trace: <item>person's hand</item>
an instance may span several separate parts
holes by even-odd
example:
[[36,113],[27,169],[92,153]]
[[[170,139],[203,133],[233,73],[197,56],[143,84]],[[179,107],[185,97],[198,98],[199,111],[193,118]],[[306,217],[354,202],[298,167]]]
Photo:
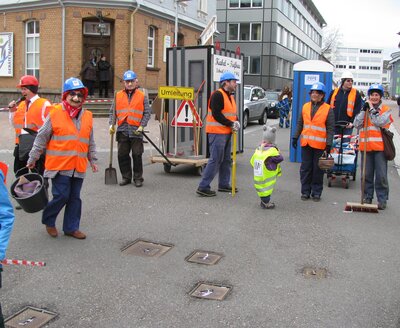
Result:
[[346,126],[346,128],[353,128],[354,126],[352,122],[349,122]]
[[37,161],[31,161],[33,162],[28,162],[26,166],[28,169],[32,169],[35,168],[35,162]]
[[16,105],[16,101],[15,100],[11,101],[8,105],[8,108],[10,112],[15,112],[17,109]]
[[298,138],[292,138],[292,147],[295,149],[297,149],[297,146]]
[[365,103],[362,108],[361,110],[364,111],[366,111],[370,109],[370,105],[369,102],[365,102]]
[[234,121],[232,126],[232,130],[234,131],[238,131],[240,129],[240,125],[239,121]]
[[114,125],[110,125],[109,130],[110,135],[113,135],[115,132],[115,126]]
[[91,164],[92,172],[96,173],[97,171],[98,173],[98,168],[97,164],[93,163]]
[[134,131],[134,134],[138,135],[142,133],[144,129],[143,126],[140,125],[137,129],[138,130]]
[[325,150],[328,156],[329,153],[330,155],[331,150],[331,146],[327,145],[325,149]]

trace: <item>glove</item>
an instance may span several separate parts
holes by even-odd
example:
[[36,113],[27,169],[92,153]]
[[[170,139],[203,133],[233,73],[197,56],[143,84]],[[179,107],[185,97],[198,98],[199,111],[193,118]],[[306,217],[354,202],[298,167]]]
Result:
[[298,138],[292,138],[292,147],[295,149],[297,149],[297,146]]
[[135,135],[138,135],[142,133],[144,128],[142,127],[144,126],[139,126],[134,132]]
[[368,102],[365,102],[365,103],[362,108],[362,111],[366,111],[370,109],[370,106]]
[[327,145],[325,149],[325,150],[328,156],[329,153],[330,155],[331,150],[331,146],[329,146]]
[[115,129],[114,125],[110,125],[109,130],[110,135],[114,134],[115,133]]
[[240,125],[239,121],[234,121],[232,127],[233,131],[238,131],[240,129]]

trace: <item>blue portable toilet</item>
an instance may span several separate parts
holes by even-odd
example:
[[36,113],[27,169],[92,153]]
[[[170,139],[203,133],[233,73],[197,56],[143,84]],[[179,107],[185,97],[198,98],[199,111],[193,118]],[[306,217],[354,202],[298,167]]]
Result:
[[294,72],[293,91],[292,108],[290,142],[290,162],[301,162],[301,148],[299,144],[296,150],[292,146],[291,142],[292,138],[295,133],[298,118],[301,113],[302,108],[305,103],[310,101],[309,93],[312,85],[316,82],[321,82],[325,84],[326,92],[325,101],[327,101],[331,91],[332,91],[333,73],[334,66],[324,61],[314,60],[307,60],[295,64],[293,68]]

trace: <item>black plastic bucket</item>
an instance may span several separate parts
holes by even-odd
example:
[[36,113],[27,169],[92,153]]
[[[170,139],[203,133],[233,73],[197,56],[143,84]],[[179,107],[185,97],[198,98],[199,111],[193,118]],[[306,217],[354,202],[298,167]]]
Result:
[[18,184],[19,178],[13,182],[10,188],[11,195],[15,199],[25,212],[30,213],[34,213],[40,211],[47,205],[48,201],[48,197],[46,188],[44,182],[44,178],[40,174],[36,173],[28,173],[26,174],[20,175],[30,181],[40,181],[41,186],[39,190],[35,193],[28,197],[22,198],[17,196],[14,190],[17,184]]

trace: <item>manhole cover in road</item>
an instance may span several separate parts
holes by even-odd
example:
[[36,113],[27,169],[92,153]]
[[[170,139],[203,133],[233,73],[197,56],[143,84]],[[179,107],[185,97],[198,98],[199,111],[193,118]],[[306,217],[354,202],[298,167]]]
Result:
[[194,297],[199,298],[213,300],[219,300],[221,301],[225,299],[225,298],[231,290],[232,288],[231,286],[227,286],[216,284],[203,282],[199,282],[189,294]]
[[6,319],[5,324],[5,328],[19,328],[23,327],[28,328],[38,328],[42,327],[52,319],[57,316],[57,314],[41,309],[30,307],[25,308],[9,318]]
[[213,265],[219,262],[219,261],[222,257],[222,254],[218,254],[218,253],[200,250],[197,250],[193,252],[186,258],[186,261],[200,264],[209,265]]
[[328,272],[326,268],[318,268],[308,267],[304,267],[302,271],[304,277],[309,278],[313,277],[316,278],[326,278],[328,273]]
[[140,256],[145,257],[153,257],[157,258],[163,255],[171,249],[174,245],[156,243],[156,242],[147,241],[138,239],[121,250],[123,253],[127,254]]

